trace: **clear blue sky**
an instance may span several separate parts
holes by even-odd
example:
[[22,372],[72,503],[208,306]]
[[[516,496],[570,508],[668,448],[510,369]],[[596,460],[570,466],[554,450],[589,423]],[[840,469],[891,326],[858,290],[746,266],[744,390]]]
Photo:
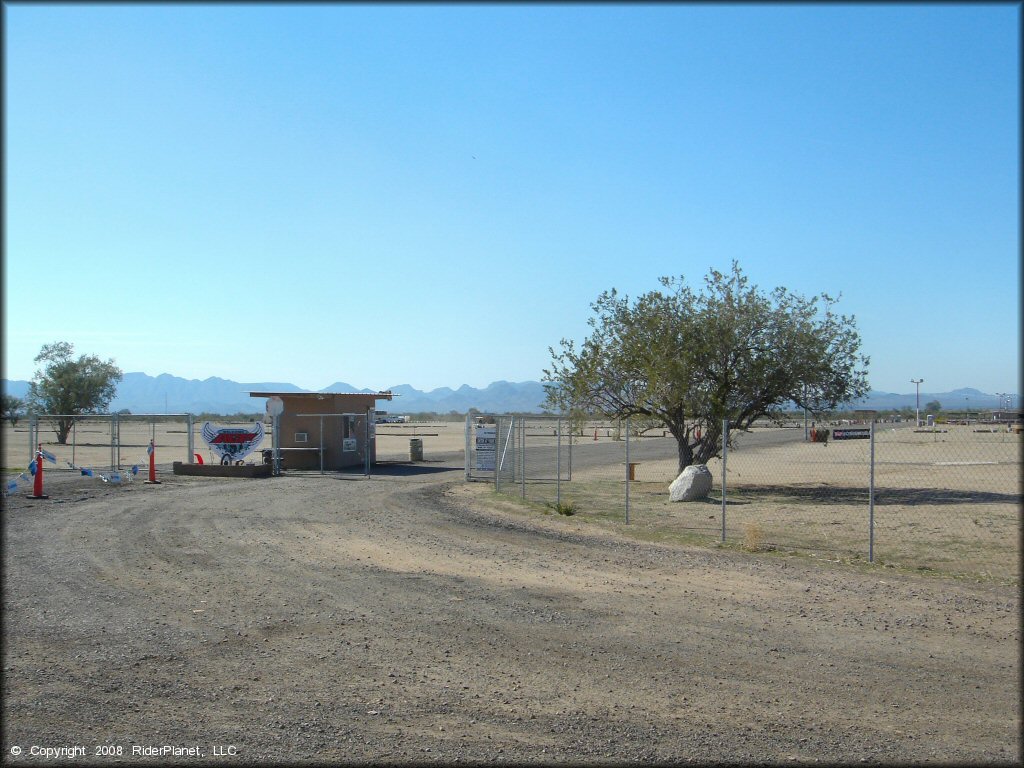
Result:
[[130,372],[286,382],[317,390],[339,380],[371,389],[407,383],[421,389],[539,379],[561,337],[584,338],[590,302],[611,286],[631,296],[656,288],[661,275],[683,275],[697,285],[710,268],[725,270],[734,258],[760,287],[842,295],[839,310],[857,317],[874,389],[940,391],[969,386],[996,393],[1020,390],[1020,5],[383,5],[8,5],[4,6],[5,110],[4,377],[29,380],[41,345],[63,339]]

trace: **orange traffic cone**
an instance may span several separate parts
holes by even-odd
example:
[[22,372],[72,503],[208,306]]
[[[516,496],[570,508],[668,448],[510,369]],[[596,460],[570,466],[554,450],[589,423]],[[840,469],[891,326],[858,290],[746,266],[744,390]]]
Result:
[[49,497],[43,494],[43,455],[40,443],[38,447],[35,461],[36,465],[36,470],[34,478],[33,494],[32,498],[41,499],[46,499]]
[[148,479],[144,482],[147,484],[160,484],[161,481],[156,480],[155,459],[155,445],[153,440],[151,440],[148,450],[149,458],[149,474]]

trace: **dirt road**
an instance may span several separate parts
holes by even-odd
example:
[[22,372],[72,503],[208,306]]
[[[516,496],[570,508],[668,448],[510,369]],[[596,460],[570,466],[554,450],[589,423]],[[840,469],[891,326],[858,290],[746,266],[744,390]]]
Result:
[[34,757],[31,750],[85,748],[73,762],[201,763],[477,761],[554,762],[1020,762],[1020,604],[1017,590],[771,556],[646,544],[591,530],[577,519],[515,511],[513,501],[494,501],[483,484],[464,485],[459,465],[436,462],[381,471],[372,477],[310,474],[251,481],[163,477],[163,485],[116,488],[71,477],[47,479],[50,500],[4,500],[4,757],[11,765],[71,762],[69,751]]

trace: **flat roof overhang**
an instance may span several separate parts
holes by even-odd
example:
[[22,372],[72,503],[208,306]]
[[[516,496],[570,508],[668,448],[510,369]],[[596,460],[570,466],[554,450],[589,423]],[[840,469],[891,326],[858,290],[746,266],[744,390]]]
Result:
[[393,395],[391,391],[375,392],[358,392],[249,392],[250,397],[286,397],[312,399],[323,399],[337,395],[346,396],[356,396],[366,398],[393,400]]

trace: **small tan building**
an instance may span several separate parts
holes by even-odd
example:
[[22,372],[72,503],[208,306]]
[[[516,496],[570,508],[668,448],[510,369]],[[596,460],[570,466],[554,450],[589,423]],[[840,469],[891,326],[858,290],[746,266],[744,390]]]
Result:
[[376,462],[376,451],[374,413],[378,399],[391,400],[393,395],[389,392],[370,393],[249,392],[251,397],[268,398],[268,412],[272,402],[280,402],[279,435],[283,469],[336,471],[344,468],[365,466],[368,452],[370,465]]

